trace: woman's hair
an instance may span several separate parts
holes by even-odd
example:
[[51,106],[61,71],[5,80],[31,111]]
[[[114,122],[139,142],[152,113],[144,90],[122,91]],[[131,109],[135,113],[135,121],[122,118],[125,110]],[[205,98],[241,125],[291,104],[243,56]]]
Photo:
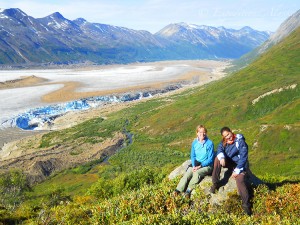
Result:
[[230,128],[228,127],[224,127],[222,128],[221,128],[220,132],[222,136],[222,140],[223,147],[225,147],[227,142],[224,136],[223,138],[223,135],[222,135],[224,131],[231,132]]
[[220,131],[221,135],[222,135],[224,131],[231,132],[230,128],[228,127],[223,127],[223,129],[222,127]]
[[196,133],[197,133],[199,129],[203,128],[207,134],[207,130],[205,126],[203,125],[198,125],[196,128]]

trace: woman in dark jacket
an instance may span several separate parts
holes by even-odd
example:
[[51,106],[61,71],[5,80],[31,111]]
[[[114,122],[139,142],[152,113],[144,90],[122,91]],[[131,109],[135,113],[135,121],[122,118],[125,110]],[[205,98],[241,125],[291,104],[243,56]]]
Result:
[[246,172],[248,169],[248,146],[242,134],[235,134],[227,127],[223,127],[220,132],[223,138],[218,146],[217,153],[216,157],[214,161],[214,167],[212,175],[212,182],[213,184],[209,192],[214,193],[219,187],[220,176],[221,168],[224,167],[228,168],[233,171],[232,176],[236,181],[238,191],[242,199],[242,206],[244,210],[247,215],[251,215],[251,207],[250,202],[249,191],[246,184]]

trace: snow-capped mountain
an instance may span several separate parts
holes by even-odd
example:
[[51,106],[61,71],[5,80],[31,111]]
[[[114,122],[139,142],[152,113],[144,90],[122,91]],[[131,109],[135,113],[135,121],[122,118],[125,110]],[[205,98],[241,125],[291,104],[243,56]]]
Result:
[[180,23],[171,24],[159,31],[156,35],[166,38],[176,43],[189,43],[195,46],[202,47],[202,50],[207,50],[207,54],[211,53],[215,53],[216,57],[227,58],[237,58],[263,43],[270,36],[270,32],[262,31],[257,31],[251,28],[246,26],[239,30],[229,29],[224,28],[226,27],[214,27],[202,25],[201,26],[192,24]]
[[14,64],[65,63],[90,62],[103,64],[112,63],[126,63],[138,61],[149,61],[183,59],[237,58],[263,43],[270,35],[266,32],[255,31],[248,26],[240,30],[227,29],[223,27],[216,28],[207,26],[189,25],[184,23],[174,24],[170,24],[155,34],[142,30],[136,30],[104,24],[96,23],[91,23],[82,18],[74,20],[69,20],[58,12],[52,14],[43,18],[34,18],[28,15],[19,9],[14,8],[10,9],[0,10],[0,64]]

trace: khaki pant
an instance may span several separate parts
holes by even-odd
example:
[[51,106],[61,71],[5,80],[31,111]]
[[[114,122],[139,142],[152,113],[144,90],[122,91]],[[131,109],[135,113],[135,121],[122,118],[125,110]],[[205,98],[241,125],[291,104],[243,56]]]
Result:
[[181,192],[183,192],[187,190],[187,189],[192,190],[196,187],[196,186],[206,175],[210,175],[212,173],[213,169],[211,166],[206,166],[208,167],[202,167],[197,170],[198,171],[193,172],[193,168],[191,167],[188,168],[184,175],[181,179],[176,189]]

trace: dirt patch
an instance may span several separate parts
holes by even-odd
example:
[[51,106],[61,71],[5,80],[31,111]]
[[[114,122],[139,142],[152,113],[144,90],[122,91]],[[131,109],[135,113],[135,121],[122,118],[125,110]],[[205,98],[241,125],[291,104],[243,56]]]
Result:
[[31,76],[29,76],[23,77],[19,79],[11,80],[3,82],[0,82],[0,89],[8,89],[13,88],[28,87],[38,85],[39,85],[49,80],[43,78],[37,77],[33,75]]
[[91,97],[108,95],[115,94],[113,95],[124,93],[136,91],[142,91],[156,89],[160,89],[173,83],[173,84],[180,83],[199,82],[201,76],[205,77],[207,74],[207,72],[192,71],[182,75],[180,78],[171,80],[172,81],[160,82],[150,83],[146,85],[138,85],[125,88],[101,91],[85,92],[77,92],[76,90],[83,85],[78,82],[51,83],[47,84],[62,84],[65,86],[58,90],[45,95],[41,98],[43,102],[51,103],[63,101],[70,101],[78,99]]
[[[78,146],[62,146],[58,145],[47,149],[39,149],[33,148],[24,150],[16,143],[13,145],[8,146],[3,150],[7,153],[6,157],[2,157],[0,168],[0,172],[6,171],[12,168],[19,168],[27,174],[30,184],[41,182],[54,173],[86,163],[98,159],[103,159],[112,155],[119,149],[120,149],[126,137],[124,134],[119,132],[114,134],[114,136],[96,144],[85,144]],[[30,141],[34,137],[28,137],[25,141]]]

